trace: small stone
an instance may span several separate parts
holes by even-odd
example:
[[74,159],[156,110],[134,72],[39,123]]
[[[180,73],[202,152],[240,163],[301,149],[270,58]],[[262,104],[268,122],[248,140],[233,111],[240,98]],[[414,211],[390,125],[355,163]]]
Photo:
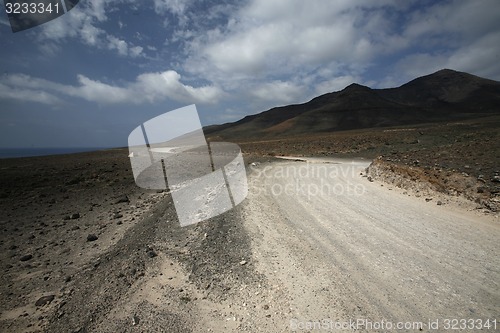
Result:
[[90,242],[95,241],[99,238],[94,234],[89,234],[87,237],[87,241]]
[[56,295],[48,295],[40,298],[36,301],[35,306],[43,306],[50,303],[54,300],[55,296]]
[[124,195],[120,197],[115,201],[116,204],[121,203],[129,203],[130,201],[127,195]]
[[442,201],[437,201],[437,205],[442,205],[443,204]]
[[426,198],[425,201],[428,202],[432,200],[432,198]]
[[157,253],[153,250],[151,250],[147,252],[148,256],[151,258],[153,258],[157,256]]
[[496,175],[490,180],[493,182],[495,182],[500,183],[500,176]]
[[113,216],[114,219],[122,218],[124,216],[120,213],[115,213]]
[[267,304],[263,306],[264,311],[265,310],[268,310],[269,308],[269,304],[268,306]]
[[135,326],[139,324],[140,320],[137,316],[133,316],[132,321],[132,325]]
[[76,219],[80,218],[80,214],[79,213],[75,213],[71,215],[70,218],[71,219]]
[[20,261],[24,261],[22,262],[30,260],[34,257],[30,254],[26,255],[23,255],[20,259]]
[[246,265],[247,263],[247,261],[246,260],[242,260],[241,262],[240,260],[240,265]]

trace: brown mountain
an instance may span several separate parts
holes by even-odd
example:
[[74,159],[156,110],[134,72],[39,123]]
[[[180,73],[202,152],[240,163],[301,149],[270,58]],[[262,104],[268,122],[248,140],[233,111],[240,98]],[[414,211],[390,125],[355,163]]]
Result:
[[306,103],[273,108],[258,114],[248,116],[236,122],[205,127],[204,132],[210,139],[240,139],[271,138],[310,133],[316,133],[356,129],[418,124],[423,123],[461,120],[482,117],[500,113],[500,82],[482,78],[466,73],[445,69],[432,74],[415,79],[397,88],[383,89],[373,89],[357,84],[352,84],[340,91],[319,96]]

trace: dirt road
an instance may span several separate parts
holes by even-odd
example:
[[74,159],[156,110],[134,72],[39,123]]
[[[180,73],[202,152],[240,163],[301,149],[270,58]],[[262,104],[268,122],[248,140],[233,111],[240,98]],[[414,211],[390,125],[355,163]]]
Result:
[[[446,319],[475,319],[476,323],[489,319],[500,320],[500,223],[497,219],[448,205],[436,205],[436,200],[427,202],[422,198],[409,197],[400,190],[377,182],[371,182],[359,175],[369,163],[365,161],[319,160],[287,161],[270,164],[253,165],[249,181],[251,189],[244,210],[245,225],[252,239],[253,257],[257,270],[264,274],[281,296],[274,302],[283,315],[276,318],[275,327],[290,330],[335,329],[335,325],[346,324],[350,320],[362,322],[354,328],[361,331],[386,331],[399,325],[409,331],[443,331],[455,322]],[[476,324],[471,324],[470,331],[478,331]],[[434,326],[429,328],[429,319]]]

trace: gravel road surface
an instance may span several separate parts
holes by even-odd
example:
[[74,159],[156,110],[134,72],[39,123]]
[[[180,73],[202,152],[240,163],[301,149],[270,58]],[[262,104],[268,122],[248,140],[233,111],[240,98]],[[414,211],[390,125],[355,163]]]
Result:
[[[391,329],[401,331],[446,331],[447,325],[454,325],[448,319],[476,319],[466,331],[478,331],[479,323],[488,319],[500,320],[500,244],[500,225],[499,220],[452,205],[436,205],[436,202],[408,196],[402,190],[376,182],[370,182],[361,175],[370,162],[359,160],[318,159],[298,161],[292,159],[284,162],[253,165],[249,178],[250,194],[244,208],[244,223],[251,236],[253,253],[256,269],[267,277],[276,292],[273,308],[281,315],[275,316],[274,329],[311,331],[334,329],[336,325],[356,321],[358,331],[387,331]],[[429,320],[434,324],[429,328]]]

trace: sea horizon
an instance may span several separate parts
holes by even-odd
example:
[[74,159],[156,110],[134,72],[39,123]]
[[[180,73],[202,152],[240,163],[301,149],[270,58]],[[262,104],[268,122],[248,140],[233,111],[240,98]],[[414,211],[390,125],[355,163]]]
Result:
[[107,149],[112,149],[112,147],[36,147],[38,148],[30,147],[26,147],[24,148],[0,148],[0,159],[14,158],[27,157],[35,157],[57,155],[62,155],[67,154],[87,152],[96,151]]

